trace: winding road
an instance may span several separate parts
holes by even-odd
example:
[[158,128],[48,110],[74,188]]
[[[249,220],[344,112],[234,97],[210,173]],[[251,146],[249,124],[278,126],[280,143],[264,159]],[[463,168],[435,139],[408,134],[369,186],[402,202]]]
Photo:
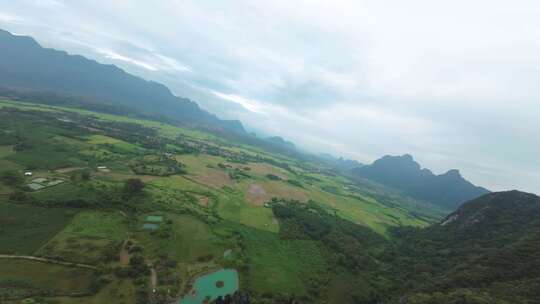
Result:
[[0,254],[0,259],[20,259],[36,261],[48,263],[61,265],[73,267],[77,267],[91,269],[95,270],[98,267],[91,265],[79,263],[62,261],[48,258],[46,258],[33,256],[17,255],[10,255]]

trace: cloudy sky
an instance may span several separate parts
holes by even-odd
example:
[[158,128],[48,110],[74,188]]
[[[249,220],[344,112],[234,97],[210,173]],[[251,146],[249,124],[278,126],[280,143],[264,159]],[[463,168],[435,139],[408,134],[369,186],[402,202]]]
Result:
[[412,154],[421,164],[439,174],[456,167],[468,179],[493,190],[518,189],[540,193],[540,6],[537,1],[460,0],[448,1],[437,0],[265,1],[172,1],[85,0],[71,1],[49,0],[0,0],[0,27],[16,34],[31,35],[44,46],[62,49],[107,63],[112,63],[140,76],[165,83],[178,95],[192,98],[204,108],[224,118],[240,119],[249,129],[265,134],[280,135],[311,151],[332,153],[368,163],[385,154]]

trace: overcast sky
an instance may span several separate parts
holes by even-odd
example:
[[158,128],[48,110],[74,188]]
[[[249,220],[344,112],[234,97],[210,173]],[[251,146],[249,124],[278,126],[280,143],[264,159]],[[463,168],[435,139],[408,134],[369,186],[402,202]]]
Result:
[[467,179],[493,190],[516,189],[540,193],[540,5],[537,1],[453,0],[301,1],[152,1],[102,0],[52,1],[0,0],[0,27],[16,34],[31,35],[44,46],[62,49],[107,63],[112,63],[140,76],[166,83],[176,95],[192,98],[204,108],[224,118],[240,119],[251,130],[282,136],[311,151],[331,153],[369,163],[382,155],[410,153],[424,166],[439,174],[456,167]]

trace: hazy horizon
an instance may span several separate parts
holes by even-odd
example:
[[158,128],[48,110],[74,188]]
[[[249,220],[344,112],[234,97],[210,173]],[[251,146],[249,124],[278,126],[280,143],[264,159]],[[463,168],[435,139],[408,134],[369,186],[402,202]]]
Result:
[[142,4],[130,1],[85,1],[69,2],[48,0],[7,2],[0,13],[0,27],[15,34],[33,36],[43,47],[52,47],[115,65],[142,77],[164,83],[177,95],[193,99],[203,108],[223,118],[240,120],[251,130],[261,133],[281,136],[310,151],[337,155],[368,163],[384,155],[412,154],[419,163],[438,174],[458,168],[466,178],[491,190],[519,189],[540,194],[540,129],[537,125],[540,112],[538,83],[540,72],[536,67],[540,61],[540,6],[531,1],[518,1],[512,4],[500,1],[436,3],[428,1],[372,1],[336,2],[310,1],[303,4],[238,1],[225,4],[201,3],[194,1]]

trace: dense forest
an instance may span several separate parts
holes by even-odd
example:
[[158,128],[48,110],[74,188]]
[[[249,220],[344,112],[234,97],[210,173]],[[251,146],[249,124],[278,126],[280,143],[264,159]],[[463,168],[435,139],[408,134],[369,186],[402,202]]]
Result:
[[365,228],[340,219],[326,211],[313,201],[305,205],[292,202],[273,202],[273,211],[282,223],[279,235],[283,238],[307,238],[319,241],[326,250],[334,276],[341,271],[349,272],[356,280],[349,282],[348,303],[540,303],[540,259],[537,253],[540,249],[540,196],[515,191],[487,194],[466,204],[441,222],[425,229],[405,227],[393,228],[390,239],[385,239]]

